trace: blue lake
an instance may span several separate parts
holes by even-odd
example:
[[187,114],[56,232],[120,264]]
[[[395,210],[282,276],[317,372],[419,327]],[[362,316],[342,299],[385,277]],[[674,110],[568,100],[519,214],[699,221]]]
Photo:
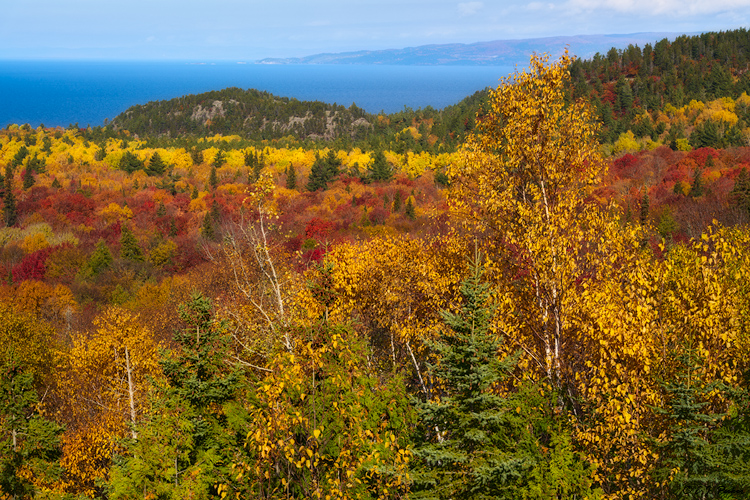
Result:
[[231,87],[260,89],[279,96],[341,104],[347,107],[353,103],[371,113],[400,111],[407,107],[415,109],[431,106],[437,109],[453,104],[483,88],[497,86],[499,79],[513,71],[511,67],[402,66],[356,65],[268,65],[229,63],[138,62],[0,61],[0,126],[28,123],[33,126],[103,125],[105,119],[111,119],[132,105]]

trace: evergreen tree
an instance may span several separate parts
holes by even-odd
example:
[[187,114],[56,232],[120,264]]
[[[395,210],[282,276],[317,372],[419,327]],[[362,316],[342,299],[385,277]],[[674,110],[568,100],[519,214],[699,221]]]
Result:
[[224,164],[225,160],[225,154],[223,150],[219,150],[216,154],[214,160],[212,164],[213,167],[218,168],[219,168]]
[[19,149],[12,159],[9,165],[10,167],[14,168],[22,165],[24,160],[27,156],[29,152],[28,153],[28,148],[24,145]]
[[508,388],[510,375],[516,365],[517,355],[500,360],[498,354],[501,341],[489,330],[494,310],[489,304],[490,288],[482,281],[483,269],[478,259],[470,266],[470,275],[461,285],[463,304],[458,313],[442,312],[442,317],[449,330],[440,333],[438,342],[431,344],[439,360],[431,369],[440,391],[432,400],[416,404],[420,425],[414,448],[412,498],[466,499],[513,498],[570,498],[591,493],[590,468],[572,449],[569,433],[560,422],[555,422],[553,398],[534,383],[524,385],[502,397],[498,389],[503,385]]
[[214,164],[211,168],[209,178],[209,185],[213,191],[214,190],[215,190],[218,185],[218,179],[216,165]]
[[400,190],[396,190],[394,194],[393,202],[392,207],[392,212],[396,213],[400,211],[402,206],[402,195]]
[[333,149],[329,149],[326,156],[325,161],[327,166],[329,178],[331,179],[339,175],[341,172],[342,161],[337,157]]
[[373,160],[369,166],[368,164],[368,176],[371,181],[389,181],[393,174],[393,170],[391,166],[388,162],[382,150],[379,150],[374,153]]
[[[671,498],[686,499],[737,498],[727,494],[742,484],[746,487],[750,482],[750,457],[747,449],[740,447],[741,455],[726,452],[737,449],[736,445],[739,439],[746,444],[750,441],[750,428],[746,427],[739,432],[725,432],[723,438],[718,431],[722,422],[728,415],[724,413],[707,413],[712,393],[727,393],[727,388],[722,382],[702,383],[699,374],[698,358],[694,350],[687,349],[677,356],[678,370],[674,380],[662,384],[667,403],[665,408],[655,410],[668,419],[668,439],[656,445],[659,452],[659,462],[654,470],[654,478],[666,486]],[[725,425],[724,431],[732,427]]]
[[150,176],[159,176],[165,174],[166,166],[158,152],[154,152],[149,161],[149,164],[145,171]]
[[704,192],[702,174],[702,169],[703,168],[699,167],[695,170],[693,182],[689,193],[692,198],[697,198],[703,196]]
[[94,155],[94,159],[97,161],[103,161],[106,157],[106,150],[104,146],[100,146],[95,152]]
[[735,184],[731,194],[735,204],[740,210],[740,211],[746,215],[750,215],[750,175],[748,175],[747,169],[743,167],[740,172],[735,182]]
[[191,158],[192,160],[194,165],[199,165],[203,163],[203,151],[194,146],[194,147],[191,148],[190,152]]
[[27,169],[30,169],[34,173],[40,174],[46,171],[45,163],[43,159],[38,158],[36,152],[29,160],[27,163]]
[[128,173],[132,173],[138,170],[143,169],[144,165],[143,161],[138,158],[135,154],[130,151],[125,151],[120,160],[119,164],[119,168],[124,171]]
[[313,163],[306,187],[308,191],[316,191],[320,189],[327,189],[327,184],[330,179],[328,166],[325,160],[321,158],[317,152],[316,152],[314,164]]
[[231,338],[226,325],[214,319],[210,300],[196,292],[189,302],[180,306],[178,313],[185,328],[174,333],[176,349],[162,358],[161,364],[167,383],[153,395],[153,409],[139,429],[139,438],[127,444],[129,453],[116,462],[110,483],[110,499],[142,497],[160,498],[219,498],[218,486],[230,480],[232,451],[241,448],[245,435],[237,435],[230,430],[229,419],[235,421],[242,418],[241,406],[232,404],[241,380],[240,370],[226,363]]
[[6,359],[0,359],[0,495],[7,495],[2,498],[30,498],[34,496],[34,489],[29,476],[46,481],[52,481],[61,475],[58,461],[60,454],[60,438],[63,428],[39,415],[37,408],[37,395],[33,385],[33,376],[25,370],[13,356]]
[[647,225],[650,218],[650,204],[648,192],[648,188],[644,188],[644,192],[641,199],[640,210],[640,215],[639,220],[642,227],[644,227]]
[[412,201],[413,196],[410,196],[407,200],[407,202],[405,208],[405,215],[410,219],[414,220],[416,217],[415,207]]
[[129,228],[125,227],[121,231],[120,246],[120,254],[121,258],[133,261],[140,262],[144,262],[144,257],[141,249],[135,236]]
[[295,169],[293,165],[289,165],[286,170],[286,189],[296,189],[296,173]]
[[34,185],[35,181],[31,168],[27,167],[24,171],[23,178],[22,177],[23,185],[23,189],[26,190],[30,188]]
[[114,260],[109,248],[104,241],[100,239],[97,243],[96,248],[88,260],[87,267],[91,274],[92,275],[96,275],[111,266]]
[[18,221],[18,217],[15,198],[12,185],[13,173],[10,166],[8,165],[5,170],[4,189],[4,204],[3,208],[6,226],[11,227],[15,225]]

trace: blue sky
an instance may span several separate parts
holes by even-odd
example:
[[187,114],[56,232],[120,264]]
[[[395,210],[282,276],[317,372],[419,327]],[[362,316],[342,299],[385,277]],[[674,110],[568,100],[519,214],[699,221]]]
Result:
[[621,34],[641,32],[665,32],[688,33],[724,30],[750,26],[750,0],[566,0],[562,1],[420,0],[211,0],[18,0],[5,3],[0,14],[0,59],[130,59],[255,60],[267,57],[293,57],[329,52],[411,47],[421,45],[588,34]]

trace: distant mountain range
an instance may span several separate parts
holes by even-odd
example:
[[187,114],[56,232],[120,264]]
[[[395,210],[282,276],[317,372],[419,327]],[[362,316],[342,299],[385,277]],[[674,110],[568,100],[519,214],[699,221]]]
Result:
[[598,52],[604,55],[612,48],[622,49],[631,44],[642,47],[648,43],[653,44],[665,38],[672,40],[683,33],[647,32],[630,34],[563,36],[515,40],[500,40],[467,44],[441,44],[395,49],[319,54],[296,58],[267,58],[256,62],[260,64],[368,64],[391,65],[480,65],[503,66],[528,63],[529,57],[533,52],[547,52],[553,57],[559,56],[567,45],[572,54],[582,58],[590,58]]

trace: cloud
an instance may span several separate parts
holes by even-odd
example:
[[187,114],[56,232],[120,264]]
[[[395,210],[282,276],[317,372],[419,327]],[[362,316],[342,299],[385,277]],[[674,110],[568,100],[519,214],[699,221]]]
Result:
[[709,2],[705,0],[570,0],[569,5],[575,8],[586,10],[612,10],[623,13],[645,14],[649,15],[662,14],[673,14],[677,16],[704,14],[712,14],[739,9],[750,8],[750,0],[714,0]]
[[458,9],[462,17],[466,16],[470,16],[476,13],[485,6],[484,5],[483,2],[475,1],[469,2],[463,2],[458,4]]
[[527,10],[531,11],[554,10],[556,6],[552,3],[532,2],[526,5]]

